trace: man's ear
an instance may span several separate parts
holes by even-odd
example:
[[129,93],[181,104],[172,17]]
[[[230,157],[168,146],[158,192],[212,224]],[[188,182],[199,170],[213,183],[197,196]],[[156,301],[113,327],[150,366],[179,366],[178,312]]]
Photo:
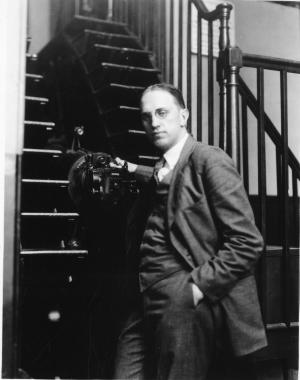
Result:
[[189,118],[189,110],[186,108],[182,109],[181,110],[181,117],[182,121],[181,125],[184,126],[186,126],[188,118]]

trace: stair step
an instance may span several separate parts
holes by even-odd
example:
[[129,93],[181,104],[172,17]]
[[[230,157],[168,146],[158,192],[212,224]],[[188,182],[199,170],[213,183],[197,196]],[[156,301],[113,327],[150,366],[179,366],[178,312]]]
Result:
[[20,252],[22,256],[30,255],[31,256],[40,256],[51,255],[66,256],[64,255],[71,256],[87,256],[88,254],[88,250],[84,250],[80,249],[78,250],[74,249],[74,250],[67,249],[47,250],[36,250],[38,249],[33,250],[27,249],[25,249]]
[[85,29],[81,35],[77,38],[73,40],[73,45],[80,55],[84,53],[95,43],[106,45],[124,47],[137,49],[141,49],[141,46],[138,41],[136,37],[126,35],[122,34],[106,33],[88,29]]
[[103,87],[95,92],[95,96],[102,109],[112,108],[110,107],[121,105],[132,107],[139,107],[139,104],[142,92],[144,91],[145,87],[132,86],[128,86],[114,83],[111,83]]
[[23,149],[22,166],[22,178],[43,179],[50,180],[66,180],[68,176],[68,172],[70,167],[70,163],[67,157],[59,150],[35,149],[29,149],[25,148],[27,149]]
[[52,212],[67,213],[74,212],[75,207],[68,193],[68,187],[69,181],[65,180],[54,180],[32,179],[22,179],[21,208],[23,212],[32,213],[37,212],[48,213]]
[[108,83],[114,83],[126,85],[132,85],[141,87],[145,87],[151,84],[160,82],[158,77],[159,71],[156,69],[143,68],[134,66],[130,66],[107,63],[101,63],[94,71],[90,73],[90,80],[95,91],[96,90]]
[[23,212],[21,215],[21,242],[22,250],[28,249],[33,250],[56,250],[68,248],[69,243],[78,227],[78,213],[31,213]]
[[141,123],[140,114],[139,108],[133,107],[123,106],[119,106],[112,109],[102,114],[102,117],[105,122],[106,127],[108,135],[111,136],[131,130],[144,131]]
[[43,79],[44,79],[42,75],[34,74],[26,74],[25,79],[26,77],[26,89],[25,91],[27,96],[36,97],[42,97],[42,96],[45,92],[45,91],[43,87]]
[[77,15],[73,19],[67,26],[64,30],[64,32],[73,38],[81,34],[83,29],[89,29],[107,33],[114,33],[128,35],[128,31],[125,24],[122,23],[103,20],[100,20],[96,18]]
[[78,213],[66,212],[22,212],[21,215],[22,217],[41,218],[63,218],[72,219],[80,217]]
[[89,72],[94,70],[101,62],[106,62],[118,64],[123,65],[132,65],[147,68],[152,68],[152,64],[150,60],[150,52],[146,51],[129,48],[117,47],[96,44],[88,50],[82,57],[83,60]]
[[38,184],[53,185],[57,186],[57,185],[61,186],[65,186],[64,187],[69,185],[69,181],[67,180],[53,180],[35,179],[22,179],[22,183],[27,184]]
[[44,125],[40,122],[25,121],[24,140],[24,145],[25,149],[37,149],[41,150],[46,146],[48,141],[51,137],[53,135],[54,127],[55,126],[48,125]]
[[26,120],[24,121],[25,127],[35,127],[41,129],[53,130],[55,126],[55,124],[54,122],[46,121],[38,121]]
[[154,149],[152,144],[151,144],[146,136],[145,132],[141,131],[131,130],[127,130],[129,131],[123,133],[117,134],[110,139],[115,149],[117,155],[124,158],[129,159],[129,157],[145,155],[150,156],[156,156],[157,154]]
[[49,103],[49,99],[47,98],[41,97],[25,96],[25,120],[42,121],[47,121],[50,119],[47,115],[47,108]]
[[26,73],[33,74],[38,74],[39,70],[38,63],[38,56],[35,54],[30,54],[26,53]]
[[58,150],[46,149],[38,149],[28,148],[22,150],[24,151],[22,152],[27,153],[37,154],[48,155],[55,156],[55,157],[62,154],[62,151]]

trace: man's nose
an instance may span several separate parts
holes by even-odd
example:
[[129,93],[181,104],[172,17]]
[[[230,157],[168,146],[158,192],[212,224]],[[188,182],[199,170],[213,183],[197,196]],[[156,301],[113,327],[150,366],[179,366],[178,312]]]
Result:
[[159,126],[159,121],[156,115],[153,115],[151,119],[151,124],[154,129],[156,127]]

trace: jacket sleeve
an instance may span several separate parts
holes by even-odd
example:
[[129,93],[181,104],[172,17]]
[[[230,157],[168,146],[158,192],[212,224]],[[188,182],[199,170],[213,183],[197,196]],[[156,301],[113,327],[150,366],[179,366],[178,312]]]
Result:
[[142,165],[138,165],[136,170],[134,173],[134,175],[137,181],[142,183],[146,183],[150,181],[150,180],[153,175],[153,167]]
[[263,240],[255,224],[253,213],[240,176],[235,168],[233,161],[221,150],[216,148],[214,154],[210,155],[206,161],[204,166],[202,175],[205,191],[220,237],[220,245],[217,254],[199,267],[195,268],[191,273],[193,280],[203,293],[213,302],[217,301],[228,293],[233,286],[241,279],[253,273],[254,266],[262,251],[263,247]]

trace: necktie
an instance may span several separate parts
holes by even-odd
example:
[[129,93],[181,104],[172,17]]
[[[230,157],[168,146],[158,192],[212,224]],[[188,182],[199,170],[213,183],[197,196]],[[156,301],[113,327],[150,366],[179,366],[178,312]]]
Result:
[[161,157],[156,163],[154,167],[154,170],[153,175],[156,182],[156,183],[160,183],[158,182],[162,179],[159,179],[158,172],[162,169],[165,164],[166,161],[164,157]]

